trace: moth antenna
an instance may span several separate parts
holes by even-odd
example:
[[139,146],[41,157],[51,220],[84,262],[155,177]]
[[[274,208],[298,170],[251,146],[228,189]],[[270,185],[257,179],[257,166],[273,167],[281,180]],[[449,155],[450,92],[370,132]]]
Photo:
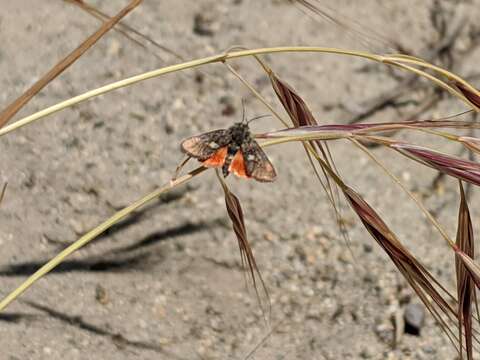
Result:
[[246,114],[245,107],[245,100],[246,99],[242,98],[242,123],[249,123],[245,121],[246,119],[245,112]]
[[257,116],[251,119],[246,122],[248,124],[252,121],[263,118],[273,116],[270,114],[265,114],[263,115]]

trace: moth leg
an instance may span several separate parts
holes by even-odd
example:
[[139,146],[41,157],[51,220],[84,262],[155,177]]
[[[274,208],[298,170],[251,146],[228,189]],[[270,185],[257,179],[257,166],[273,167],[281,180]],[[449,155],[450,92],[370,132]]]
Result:
[[175,171],[174,175],[171,180],[172,181],[176,180],[177,179],[180,172],[186,164],[191,158],[192,157],[187,155],[183,161],[178,165]]
[[226,163],[222,166],[222,172],[225,179],[229,174],[230,172],[229,168],[229,164],[227,163]]

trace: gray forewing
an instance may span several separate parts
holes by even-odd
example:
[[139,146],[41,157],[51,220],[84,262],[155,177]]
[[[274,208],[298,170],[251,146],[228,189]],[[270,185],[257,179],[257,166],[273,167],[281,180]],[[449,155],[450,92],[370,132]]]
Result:
[[274,181],[276,177],[276,173],[274,168],[272,164],[263,150],[255,140],[252,139],[244,142],[241,147],[241,150],[243,154],[246,170],[247,175],[259,181],[268,182]]
[[219,129],[188,138],[181,142],[181,149],[187,154],[202,161],[206,160],[215,154],[215,152],[221,148],[230,144],[232,140],[231,133],[228,129]]

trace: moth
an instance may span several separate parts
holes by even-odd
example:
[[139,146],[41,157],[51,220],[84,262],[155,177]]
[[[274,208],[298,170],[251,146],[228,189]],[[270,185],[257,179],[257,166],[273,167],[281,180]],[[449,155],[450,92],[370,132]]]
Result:
[[[222,168],[223,176],[225,177],[232,173],[242,178],[252,178],[261,182],[273,182],[276,178],[276,171],[267,156],[252,135],[249,128],[248,122],[244,121],[238,122],[226,129],[219,129],[190,137],[182,141],[181,146],[182,151],[190,157],[197,158],[205,167]],[[259,117],[249,120],[251,121]]]

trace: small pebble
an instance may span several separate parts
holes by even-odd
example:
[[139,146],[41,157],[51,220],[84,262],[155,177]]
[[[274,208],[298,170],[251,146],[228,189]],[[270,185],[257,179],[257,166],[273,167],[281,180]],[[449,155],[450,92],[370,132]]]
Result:
[[425,309],[423,305],[418,303],[408,304],[405,310],[404,316],[405,324],[405,331],[403,332],[414,335],[419,336],[421,329],[424,324],[425,318]]
[[105,288],[99,284],[98,283],[95,289],[95,298],[99,303],[103,305],[107,305],[109,302],[109,297]]
[[194,17],[194,21],[193,32],[198,35],[203,36],[213,36],[215,32],[219,30],[219,26],[218,22],[215,22],[213,16],[206,13],[197,13]]
[[222,106],[222,107],[221,111],[223,116],[231,116],[235,114],[236,110],[235,106],[234,105],[234,100],[231,96],[225,95],[221,97],[220,96],[219,102]]
[[366,348],[361,351],[360,356],[363,359],[371,359],[373,356],[373,354],[370,349]]

